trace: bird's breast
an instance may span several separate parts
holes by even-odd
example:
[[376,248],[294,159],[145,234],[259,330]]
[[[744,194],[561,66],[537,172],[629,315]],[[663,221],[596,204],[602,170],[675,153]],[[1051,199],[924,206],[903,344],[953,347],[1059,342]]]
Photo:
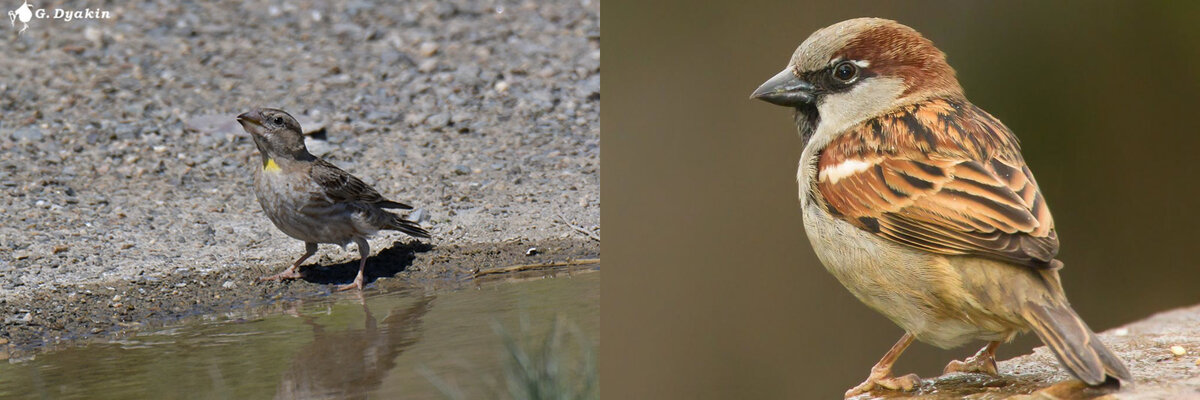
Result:
[[950,257],[927,253],[893,243],[869,233],[831,215],[815,203],[803,205],[803,216],[806,233],[818,258],[829,272],[857,298],[870,308],[882,314],[921,341],[943,348],[956,347],[972,340],[1007,340],[1014,332],[1014,326],[1006,321],[988,321],[998,310],[992,309],[994,305],[978,301],[964,282],[962,272]]

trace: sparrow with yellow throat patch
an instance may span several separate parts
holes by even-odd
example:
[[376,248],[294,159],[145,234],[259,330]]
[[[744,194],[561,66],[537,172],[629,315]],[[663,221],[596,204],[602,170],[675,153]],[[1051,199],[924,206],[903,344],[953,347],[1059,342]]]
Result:
[[1020,152],[1017,137],[997,119],[969,102],[941,51],[915,30],[890,20],[859,17],[818,30],[798,47],[786,68],[757,89],[751,97],[795,109],[795,119],[805,143],[797,175],[805,231],[824,267],[863,303],[896,323],[907,332],[873,368],[867,380],[846,393],[847,398],[881,387],[894,390],[911,390],[919,379],[914,375],[892,376],[892,364],[914,339],[947,349],[979,339],[990,343],[968,360],[951,362],[945,372],[979,372],[996,374],[995,351],[998,344],[1012,340],[1017,333],[1033,330],[1071,374],[1090,385],[1099,385],[1111,378],[1132,384],[1130,373],[1075,313],[1064,294],[1058,272],[1063,264],[1055,258],[1060,246],[1048,206]]
[[276,227],[289,236],[304,241],[306,245],[305,253],[283,272],[260,280],[287,280],[301,278],[300,265],[317,250],[319,243],[329,243],[344,246],[351,242],[356,243],[361,257],[358,273],[352,283],[340,286],[338,290],[363,289],[365,264],[370,251],[366,238],[381,230],[397,230],[418,238],[430,238],[429,233],[414,222],[387,210],[392,209],[412,209],[409,205],[388,200],[363,181],[328,162],[309,153],[304,143],[301,127],[291,115],[279,109],[261,108],[238,115],[237,120],[252,137],[260,153],[262,162],[255,170],[254,191],[263,210]]

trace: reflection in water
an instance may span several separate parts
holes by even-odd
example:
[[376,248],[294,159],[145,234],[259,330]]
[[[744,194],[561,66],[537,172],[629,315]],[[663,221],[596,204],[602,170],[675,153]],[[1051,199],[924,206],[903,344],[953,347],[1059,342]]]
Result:
[[276,399],[354,399],[367,398],[369,394],[380,387],[388,371],[395,367],[397,357],[405,350],[417,342],[420,338],[422,317],[431,309],[434,296],[426,296],[407,308],[395,308],[384,318],[382,326],[378,325],[365,301],[360,301],[365,318],[364,328],[329,332],[311,316],[304,316],[304,323],[312,327],[314,337],[312,342],[299,350],[289,369],[283,373],[275,395]]
[[[528,281],[482,283],[469,289],[438,291],[435,299],[421,289],[369,291],[360,297],[341,295],[316,298],[300,302],[278,302],[259,309],[208,316],[184,324],[38,354],[33,360],[16,363],[0,363],[0,399],[159,399],[163,398],[234,399],[288,398],[371,398],[444,399],[448,397],[428,378],[433,375],[450,385],[465,399],[492,398],[507,391],[502,380],[505,375],[505,345],[493,324],[520,327],[510,332],[522,345],[543,343],[557,315],[577,326],[584,337],[599,331],[599,272],[581,272]],[[579,356],[593,353],[598,341],[565,340],[554,366],[574,366]],[[586,382],[576,379],[561,382]]]

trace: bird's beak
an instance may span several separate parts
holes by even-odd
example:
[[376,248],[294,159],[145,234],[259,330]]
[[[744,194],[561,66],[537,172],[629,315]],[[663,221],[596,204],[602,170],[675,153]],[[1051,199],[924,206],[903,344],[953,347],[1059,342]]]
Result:
[[782,106],[797,107],[810,104],[814,101],[814,86],[796,76],[788,67],[765,82],[752,93],[751,99],[759,99],[774,104]]
[[248,124],[256,125],[261,126],[261,115],[256,111],[250,111],[245,113],[241,114],[236,117],[237,121],[244,127],[248,127]]

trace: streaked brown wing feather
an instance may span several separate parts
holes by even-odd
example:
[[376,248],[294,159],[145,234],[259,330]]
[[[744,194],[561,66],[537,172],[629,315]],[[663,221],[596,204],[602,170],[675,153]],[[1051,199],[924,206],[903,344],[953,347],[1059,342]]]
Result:
[[324,189],[325,194],[335,201],[340,202],[353,201],[376,204],[388,208],[412,208],[406,205],[389,201],[384,198],[372,187],[353,175],[322,159],[317,159],[312,166],[311,175],[314,181]]
[[827,210],[854,225],[893,241],[939,254],[983,256],[1035,267],[1046,267],[1057,253],[1058,243],[1050,213],[1032,175],[1021,157],[1016,137],[995,118],[963,100],[935,99],[863,123],[835,139],[823,151],[818,162],[819,177],[816,187]]

